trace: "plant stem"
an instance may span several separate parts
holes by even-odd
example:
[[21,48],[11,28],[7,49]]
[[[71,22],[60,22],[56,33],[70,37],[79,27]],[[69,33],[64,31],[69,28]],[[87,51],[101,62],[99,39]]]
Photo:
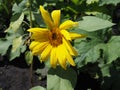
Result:
[[30,79],[31,87],[33,87],[33,61],[30,66]]
[[[28,0],[27,4],[28,4],[29,13],[30,17],[30,27],[31,29],[33,25],[32,22],[32,18],[31,5],[31,0]],[[31,87],[33,87],[33,62],[32,60],[30,67],[30,79]],[[28,35],[31,36],[31,33]]]
[[30,27],[31,29],[33,25],[32,22],[32,18],[31,5],[31,0],[28,0],[29,8],[30,20]]

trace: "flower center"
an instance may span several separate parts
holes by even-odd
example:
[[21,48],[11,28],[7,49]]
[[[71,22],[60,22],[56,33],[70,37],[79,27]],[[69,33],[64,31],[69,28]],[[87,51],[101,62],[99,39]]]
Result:
[[49,36],[48,37],[51,45],[55,47],[56,47],[61,44],[62,44],[62,34],[58,31],[60,30],[58,30],[54,29],[56,30],[52,30],[49,32]]

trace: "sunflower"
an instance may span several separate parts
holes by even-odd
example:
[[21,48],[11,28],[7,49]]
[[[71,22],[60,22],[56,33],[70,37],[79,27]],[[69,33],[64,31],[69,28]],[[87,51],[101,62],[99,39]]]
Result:
[[37,55],[40,56],[40,60],[41,62],[46,61],[49,57],[50,59],[50,63],[53,68],[54,68],[58,65],[61,65],[62,68],[66,69],[68,63],[73,66],[75,66],[75,63],[72,57],[72,56],[76,56],[77,54],[76,50],[73,48],[70,42],[72,40],[77,38],[81,38],[85,36],[85,35],[78,34],[76,33],[72,33],[68,32],[68,29],[74,26],[77,26],[78,24],[78,22],[74,22],[70,20],[68,20],[64,22],[60,25],[60,18],[61,12],[60,10],[56,10],[52,11],[51,16],[50,15],[42,6],[40,6],[40,10],[42,17],[44,21],[48,27],[46,28],[30,28],[28,31],[32,33],[31,37],[32,41],[29,47],[32,52],[33,55]]

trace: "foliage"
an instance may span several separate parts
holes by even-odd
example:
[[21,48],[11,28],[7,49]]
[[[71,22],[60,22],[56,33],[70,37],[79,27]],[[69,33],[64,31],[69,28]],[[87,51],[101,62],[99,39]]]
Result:
[[[43,21],[42,20],[41,15],[39,12],[39,5],[42,5],[51,12],[51,11],[55,9],[59,9],[62,11],[61,22],[67,19],[72,19],[73,21],[77,21],[79,22],[79,26],[70,30],[70,32],[74,32],[87,35],[87,37],[83,39],[78,39],[71,42],[74,48],[76,48],[78,55],[77,57],[73,57],[76,64],[76,66],[74,67],[69,66],[67,70],[66,71],[59,67],[59,66],[55,69],[51,68],[49,64],[49,62],[45,62],[45,66],[43,70],[46,70],[47,67],[49,72],[45,73],[47,77],[47,88],[44,88],[40,86],[37,86],[30,89],[31,90],[64,90],[62,89],[69,90],[73,90],[76,86],[77,81],[77,77],[81,72],[84,73],[90,74],[91,77],[98,80],[103,80],[101,81],[100,81],[102,90],[107,90],[114,81],[115,80],[108,81],[116,75],[112,73],[114,73],[119,74],[120,68],[120,38],[119,23],[120,17],[118,13],[116,16],[116,9],[119,9],[120,0],[43,0],[0,0],[0,45],[0,55],[8,57],[10,61],[15,60],[15,58],[20,58],[24,53],[24,57],[28,65],[31,65],[35,59],[29,49],[30,39],[30,34],[26,30],[32,27],[44,27],[45,25]],[[120,80],[120,76],[117,76],[118,80]],[[92,67],[88,67],[91,63]],[[114,86],[116,88],[118,87],[117,82],[116,87]],[[105,79],[108,78],[110,79]]]

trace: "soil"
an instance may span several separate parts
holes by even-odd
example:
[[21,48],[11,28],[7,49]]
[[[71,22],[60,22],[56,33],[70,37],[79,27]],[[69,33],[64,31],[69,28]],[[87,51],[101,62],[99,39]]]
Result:
[[30,77],[31,73],[30,68],[26,63],[25,61],[21,59],[15,60],[11,62],[7,61],[9,60],[4,60],[3,56],[1,59],[0,57],[0,88],[2,88],[2,90],[29,90],[31,87],[40,85],[41,86],[46,87],[46,79],[45,79],[40,80],[39,77],[40,76],[35,73],[35,68],[34,68],[32,76],[32,82],[31,84],[31,79]]

